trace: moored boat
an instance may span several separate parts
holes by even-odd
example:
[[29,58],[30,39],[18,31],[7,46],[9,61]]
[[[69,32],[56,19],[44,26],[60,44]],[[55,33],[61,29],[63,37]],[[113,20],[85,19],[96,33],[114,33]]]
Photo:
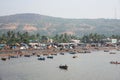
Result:
[[91,53],[91,51],[89,50],[85,50],[84,53]]
[[8,58],[2,57],[1,60],[6,61],[7,59]]
[[11,56],[13,55],[9,56],[9,58],[18,58],[17,54],[16,56]]
[[66,65],[60,65],[59,68],[62,69],[67,70],[68,68],[68,66]]
[[56,54],[50,54],[53,55],[58,55]]
[[32,55],[36,55],[35,51],[34,53],[33,51]]
[[59,54],[64,55],[64,53],[62,52]]
[[37,57],[40,57],[40,54],[37,54]]
[[46,57],[39,57],[38,60],[43,60],[44,62],[45,58]]
[[76,54],[76,52],[68,52],[71,54]]
[[28,57],[32,56],[27,54],[25,55],[24,56],[24,57]]
[[117,54],[115,52],[111,52],[108,54]]
[[47,56],[47,58],[53,59],[53,56]]
[[112,61],[109,63],[114,64],[120,64],[120,62],[116,61]]
[[77,58],[77,56],[73,56],[72,58]]
[[44,52],[43,56],[47,56],[49,54],[45,53]]
[[104,52],[109,52],[109,50],[104,50]]

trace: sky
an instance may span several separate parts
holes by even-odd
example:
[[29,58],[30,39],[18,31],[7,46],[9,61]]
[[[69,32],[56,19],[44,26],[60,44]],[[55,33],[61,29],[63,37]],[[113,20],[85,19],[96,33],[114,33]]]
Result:
[[120,19],[120,0],[0,0],[0,16],[11,15],[15,14],[28,13],[35,13],[43,15],[51,16],[55,17],[68,18],[78,18],[76,19],[85,18],[93,18],[91,19],[95,18],[99,18],[114,19],[114,18],[116,19]]

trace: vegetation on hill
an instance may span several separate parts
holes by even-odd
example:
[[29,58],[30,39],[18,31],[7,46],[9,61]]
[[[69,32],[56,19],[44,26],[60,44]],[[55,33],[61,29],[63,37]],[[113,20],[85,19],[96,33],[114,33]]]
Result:
[[118,19],[71,19],[59,18],[47,16],[36,14],[18,14],[14,15],[6,16],[1,16],[0,19],[0,33],[3,33],[9,31],[9,30],[17,32],[29,32],[27,33],[34,34],[39,33],[41,35],[46,35],[50,36],[51,35],[61,34],[68,33],[66,34],[81,36],[86,35],[92,33],[104,34],[109,36],[113,34],[120,34],[120,27],[119,29],[120,25],[120,20]]

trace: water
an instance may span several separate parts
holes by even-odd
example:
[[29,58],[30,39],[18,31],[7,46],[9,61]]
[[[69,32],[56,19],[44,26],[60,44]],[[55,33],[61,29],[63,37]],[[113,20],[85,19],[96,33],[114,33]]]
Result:
[[[98,51],[94,51],[94,52],[86,54],[74,54],[78,56],[78,57],[74,59],[73,56],[73,54],[69,54],[67,53],[64,55],[58,55],[53,57],[55,58],[51,59],[47,59],[44,61],[39,61],[36,56],[33,56],[29,58],[23,57],[17,59],[13,59],[5,61],[1,61],[0,59],[0,80],[120,80],[120,76],[119,78],[120,72],[120,65],[116,65],[108,63],[111,61],[120,61],[120,52],[116,51],[116,54],[109,54],[109,52]],[[63,70],[59,69],[59,65],[62,64],[67,64],[68,66],[68,70]]]

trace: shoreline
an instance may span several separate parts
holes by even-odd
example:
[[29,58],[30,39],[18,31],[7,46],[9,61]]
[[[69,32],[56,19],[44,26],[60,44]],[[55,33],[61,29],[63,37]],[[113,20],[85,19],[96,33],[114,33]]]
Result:
[[120,48],[110,47],[77,47],[74,49],[65,49],[61,50],[57,48],[44,49],[40,50],[42,49],[36,49],[38,50],[34,49],[22,50],[1,50],[0,53],[0,58],[4,57],[7,58],[10,56],[17,56],[32,55],[44,55],[57,54],[63,52],[72,52],[70,51],[80,53],[84,53],[84,51],[86,51],[90,53],[92,51],[99,51],[104,50],[102,51],[106,50],[110,51],[111,50],[120,50]]

